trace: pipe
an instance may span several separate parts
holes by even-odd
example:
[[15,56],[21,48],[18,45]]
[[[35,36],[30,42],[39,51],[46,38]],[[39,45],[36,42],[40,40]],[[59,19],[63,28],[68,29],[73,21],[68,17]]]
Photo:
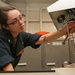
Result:
[[43,28],[42,27],[42,10],[46,9],[46,7],[44,7],[40,9],[40,30],[41,32]]
[[28,0],[26,0],[26,30],[28,33],[28,24],[29,23],[28,16]]

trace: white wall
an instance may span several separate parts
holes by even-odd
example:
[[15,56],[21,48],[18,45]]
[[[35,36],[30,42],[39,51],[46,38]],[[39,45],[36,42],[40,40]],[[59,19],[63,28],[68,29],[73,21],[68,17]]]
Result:
[[56,31],[56,29],[53,23],[52,22],[52,21],[46,9],[46,7],[50,5],[51,4],[49,0],[45,1],[46,0],[37,1],[31,0],[33,1],[29,0],[17,0],[19,1],[15,0],[17,1],[13,0],[7,0],[7,3],[15,6],[23,13],[26,15],[25,22],[25,31],[29,32],[34,33],[38,31],[47,31],[52,32]]

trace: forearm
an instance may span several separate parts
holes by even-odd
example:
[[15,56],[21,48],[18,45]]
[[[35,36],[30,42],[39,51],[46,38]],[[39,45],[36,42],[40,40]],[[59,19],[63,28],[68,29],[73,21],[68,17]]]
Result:
[[47,43],[51,42],[64,35],[67,35],[68,34],[69,36],[68,32],[71,33],[75,32],[75,23],[73,22],[72,22],[60,30],[53,33],[49,33],[45,35],[42,35],[39,39],[35,44],[40,44]]
[[51,33],[46,34],[41,36],[40,38],[36,43],[36,44],[40,44],[47,43],[51,42],[62,36],[66,34],[66,32],[63,28],[62,30]]
[[47,43],[48,43],[53,41],[66,34],[64,31],[61,30],[59,31],[47,34],[41,37],[45,37],[45,38],[44,42]]

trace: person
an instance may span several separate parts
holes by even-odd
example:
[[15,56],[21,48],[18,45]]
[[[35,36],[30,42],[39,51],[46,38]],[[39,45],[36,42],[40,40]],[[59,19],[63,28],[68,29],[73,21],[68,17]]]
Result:
[[[46,43],[51,42],[64,35],[67,35],[67,31],[66,26],[60,30],[52,33],[44,34],[46,35],[36,34],[35,33],[33,34],[29,33],[24,31],[24,19],[23,19],[21,14],[19,10],[16,10],[18,9],[10,5],[6,6],[0,7],[0,26],[1,24],[0,33],[0,71],[15,71],[15,68],[17,64],[18,64],[21,57],[24,51],[24,48],[28,47],[26,46],[31,46],[31,47],[36,49],[37,48],[42,44]],[[73,22],[68,24],[69,32],[72,33],[75,31],[75,23]]]

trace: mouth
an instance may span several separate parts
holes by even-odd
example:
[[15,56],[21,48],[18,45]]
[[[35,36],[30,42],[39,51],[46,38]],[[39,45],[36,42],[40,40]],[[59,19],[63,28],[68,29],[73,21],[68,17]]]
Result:
[[20,26],[20,29],[23,30],[24,30],[24,25]]

